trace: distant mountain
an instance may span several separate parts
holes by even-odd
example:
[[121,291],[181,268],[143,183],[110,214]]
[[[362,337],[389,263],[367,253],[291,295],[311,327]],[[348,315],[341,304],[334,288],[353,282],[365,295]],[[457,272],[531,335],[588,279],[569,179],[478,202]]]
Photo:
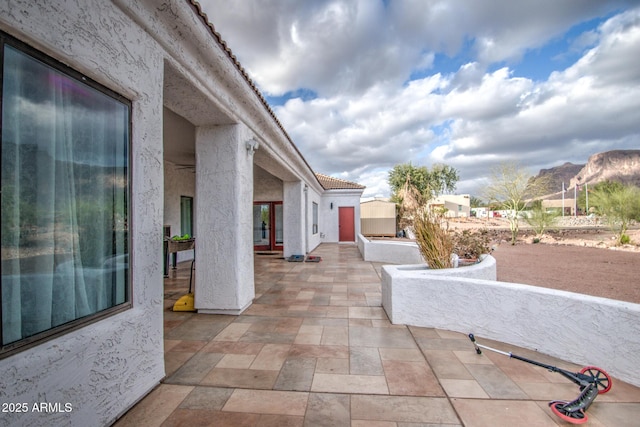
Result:
[[608,180],[613,181],[640,186],[640,150],[615,150],[592,155],[586,164],[570,183],[570,187],[587,183],[595,183]]
[[534,179],[546,176],[550,176],[550,189],[554,192],[543,198],[550,199],[557,199],[562,197],[561,191],[563,181],[566,190],[572,189],[577,185],[581,186],[585,184],[592,185],[607,180],[640,186],[640,150],[615,150],[591,155],[585,165],[578,165],[570,163],[566,163],[560,166],[548,169],[542,169]]
[[562,184],[564,181],[565,189],[569,187],[571,180],[575,178],[585,166],[585,164],[574,164],[566,161],[563,165],[547,169],[541,169],[538,175],[534,179],[544,178],[549,180],[549,191],[560,192],[562,188]]

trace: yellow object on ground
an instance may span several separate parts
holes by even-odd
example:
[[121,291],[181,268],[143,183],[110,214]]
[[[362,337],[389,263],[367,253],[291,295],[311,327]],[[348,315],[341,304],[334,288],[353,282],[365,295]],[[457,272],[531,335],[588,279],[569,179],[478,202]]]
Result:
[[190,293],[186,294],[181,297],[175,302],[173,307],[173,311],[177,311],[194,312],[196,311],[194,307],[194,294],[190,292]]

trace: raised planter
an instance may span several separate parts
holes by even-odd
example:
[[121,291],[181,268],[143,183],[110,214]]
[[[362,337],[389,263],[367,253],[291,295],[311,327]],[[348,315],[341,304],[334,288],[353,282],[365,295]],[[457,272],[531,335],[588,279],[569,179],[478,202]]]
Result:
[[487,255],[479,264],[469,267],[453,269],[430,270],[424,265],[386,265],[382,267],[382,304],[392,323],[435,328],[467,333],[531,349],[578,364],[599,366],[621,380],[640,386],[640,325],[640,305],[636,304],[533,286],[495,281],[495,258]]
[[415,242],[410,242],[383,240],[370,240],[358,233],[357,240],[358,248],[365,261],[372,262],[378,262],[394,264],[414,264],[423,263],[424,259],[420,253],[418,246]]

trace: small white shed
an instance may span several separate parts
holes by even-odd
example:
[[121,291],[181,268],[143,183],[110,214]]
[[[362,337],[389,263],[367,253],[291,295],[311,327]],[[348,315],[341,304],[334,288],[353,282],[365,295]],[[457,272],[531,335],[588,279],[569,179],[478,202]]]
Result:
[[394,237],[396,234],[396,204],[392,202],[381,200],[372,200],[360,203],[361,209],[361,226],[362,234],[366,236],[385,236]]

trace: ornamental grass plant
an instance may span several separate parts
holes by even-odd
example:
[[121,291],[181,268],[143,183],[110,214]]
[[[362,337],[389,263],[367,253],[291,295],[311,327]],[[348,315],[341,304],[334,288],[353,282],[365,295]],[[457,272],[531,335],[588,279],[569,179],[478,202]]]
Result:
[[454,247],[454,241],[452,236],[445,225],[443,216],[428,209],[424,208],[417,211],[414,218],[414,229],[417,243],[421,253],[428,265],[429,269],[453,268],[452,255]]

